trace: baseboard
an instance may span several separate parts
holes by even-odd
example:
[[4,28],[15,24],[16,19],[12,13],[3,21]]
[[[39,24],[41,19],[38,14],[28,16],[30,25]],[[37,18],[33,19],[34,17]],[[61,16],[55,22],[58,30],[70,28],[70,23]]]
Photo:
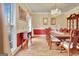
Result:
[[[18,47],[17,48],[12,54],[12,56],[15,56],[21,48],[21,45]],[[23,47],[25,45],[26,41],[26,39],[22,45]]]

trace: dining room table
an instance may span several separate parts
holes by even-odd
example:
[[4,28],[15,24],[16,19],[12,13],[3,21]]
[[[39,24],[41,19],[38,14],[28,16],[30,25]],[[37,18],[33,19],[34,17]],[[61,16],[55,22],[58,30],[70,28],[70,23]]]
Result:
[[59,39],[61,42],[67,40],[65,39],[70,39],[70,33],[59,32],[55,31],[51,31],[52,35],[53,36]]

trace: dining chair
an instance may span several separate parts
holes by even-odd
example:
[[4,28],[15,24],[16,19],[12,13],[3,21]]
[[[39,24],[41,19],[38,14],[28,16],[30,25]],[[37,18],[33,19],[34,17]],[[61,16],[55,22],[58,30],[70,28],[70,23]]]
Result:
[[78,37],[77,33],[79,33],[79,32],[75,30],[71,30],[70,33],[70,37],[69,41],[65,41],[61,43],[61,50],[62,52],[62,47],[66,49],[68,53],[69,57],[71,54],[71,53],[75,52],[77,48],[79,48],[78,44],[77,46],[77,42],[79,38],[79,35]]
[[52,43],[50,39],[50,34],[51,28],[47,28],[45,29],[46,33],[46,39],[49,49],[51,49]]
[[46,39],[50,50],[51,48],[52,50],[52,43],[56,43],[57,47],[60,43],[60,40],[53,36],[52,36],[51,32],[52,30],[53,29],[50,28],[46,29]]

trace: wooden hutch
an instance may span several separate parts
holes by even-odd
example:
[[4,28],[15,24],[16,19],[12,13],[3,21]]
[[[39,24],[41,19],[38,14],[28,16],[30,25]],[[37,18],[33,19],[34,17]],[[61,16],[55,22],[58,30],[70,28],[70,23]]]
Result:
[[71,29],[72,30],[75,32],[74,34],[78,37],[75,38],[78,38],[77,42],[78,41],[79,42],[79,14],[74,14],[76,13],[72,14],[67,18],[67,28],[69,33]]
[[68,30],[74,29],[72,30],[78,30],[79,28],[79,14],[74,14],[76,13],[72,14],[67,18],[67,26]]

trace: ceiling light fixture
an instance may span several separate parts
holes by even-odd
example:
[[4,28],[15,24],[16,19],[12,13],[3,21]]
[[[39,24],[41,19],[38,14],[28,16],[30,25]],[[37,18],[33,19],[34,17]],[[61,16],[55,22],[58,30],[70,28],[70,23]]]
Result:
[[57,8],[56,7],[56,2],[55,4],[55,9],[52,9],[51,11],[51,15],[55,17],[56,16],[61,15],[61,10]]

